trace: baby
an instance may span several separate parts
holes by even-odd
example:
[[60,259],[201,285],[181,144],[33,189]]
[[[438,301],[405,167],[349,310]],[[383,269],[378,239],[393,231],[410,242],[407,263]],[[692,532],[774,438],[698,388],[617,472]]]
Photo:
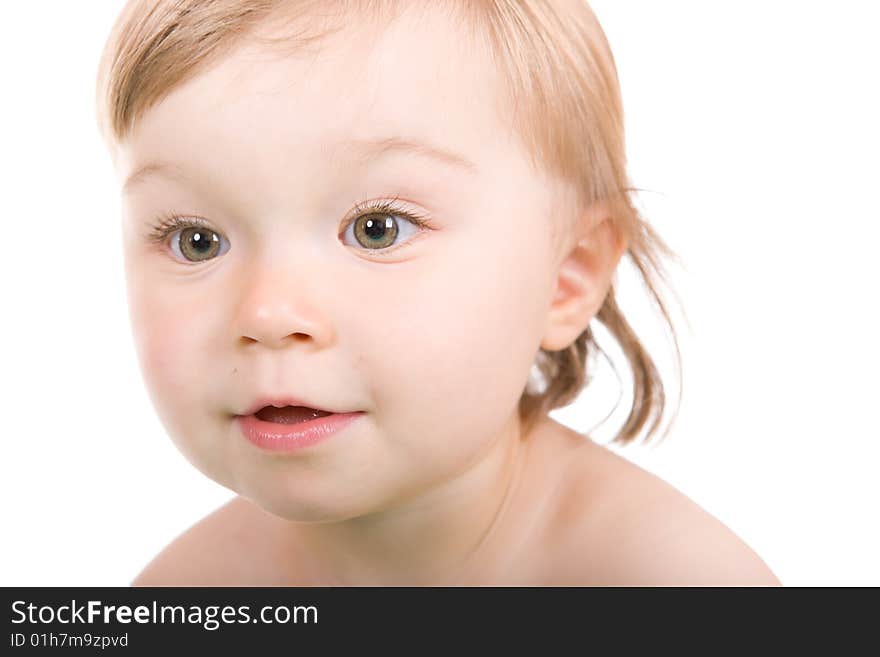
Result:
[[598,348],[589,324],[597,318],[620,344],[634,376],[633,407],[616,441],[622,445],[656,429],[665,398],[656,367],[615,303],[613,276],[626,252],[670,321],[652,281],[661,256],[672,253],[641,218],[628,197],[621,99],[612,55],[596,18],[583,0],[308,1],[304,0],[129,0],[107,41],[98,76],[98,120],[121,182],[124,253],[129,306],[140,367],[158,416],[177,447],[198,470],[238,495],[173,541],[132,581],[136,585],[773,585],[780,583],[760,558],[731,531],[673,487],[547,414],[573,400],[590,378],[587,366]]

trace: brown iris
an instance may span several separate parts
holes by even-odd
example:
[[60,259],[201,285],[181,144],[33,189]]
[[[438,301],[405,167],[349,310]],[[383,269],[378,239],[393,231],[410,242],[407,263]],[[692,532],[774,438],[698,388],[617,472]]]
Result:
[[368,213],[357,218],[354,223],[354,236],[362,246],[369,248],[383,249],[392,245],[397,237],[398,229],[395,220],[389,215],[382,213]]
[[188,227],[181,230],[179,241],[181,253],[188,259],[194,261],[198,261],[210,259],[216,256],[220,244],[220,240],[216,233],[202,227]]

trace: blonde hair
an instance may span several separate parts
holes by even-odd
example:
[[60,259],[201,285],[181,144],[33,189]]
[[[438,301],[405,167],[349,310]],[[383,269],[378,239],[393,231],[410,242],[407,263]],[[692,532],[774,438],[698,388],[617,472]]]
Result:
[[[585,0],[435,0],[427,5],[452,9],[471,34],[487,44],[505,79],[508,106],[512,108],[513,124],[534,165],[573,184],[581,208],[601,202],[609,209],[613,225],[626,240],[628,256],[671,333],[681,400],[681,355],[674,325],[658,289],[658,282],[667,283],[661,259],[678,257],[643,219],[631,199],[626,168],[623,109],[615,61],[601,26]],[[337,19],[355,10],[360,19],[383,23],[414,3],[400,0],[350,0],[335,4],[322,0],[129,0],[116,20],[101,57],[97,82],[97,118],[102,137],[110,144],[123,142],[137,120],[172,90],[198,74],[253,34],[257,28],[282,18],[329,18],[328,7],[341,7]],[[632,404],[624,424],[611,442],[629,444],[645,429],[645,441],[656,433],[668,401],[657,366],[619,308],[613,282],[596,317],[620,346],[632,374]],[[595,357],[599,352],[611,363],[589,325],[568,348],[558,351],[539,350],[534,367],[544,385],[539,391],[526,384],[517,409],[526,431],[546,414],[573,401],[592,379]],[[256,39],[293,52],[305,48],[345,26],[324,20],[320,30],[308,34],[304,28],[281,37]]]

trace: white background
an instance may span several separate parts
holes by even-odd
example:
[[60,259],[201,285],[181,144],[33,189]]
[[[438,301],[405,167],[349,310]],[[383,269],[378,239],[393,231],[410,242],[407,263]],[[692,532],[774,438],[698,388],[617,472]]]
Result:
[[[647,217],[681,256],[685,266],[669,271],[691,327],[679,320],[685,359],[683,406],[669,440],[656,449],[632,447],[621,453],[668,481],[730,527],[758,552],[786,585],[880,585],[877,463],[880,458],[875,399],[878,381],[876,244],[880,238],[878,202],[878,12],[870,2],[738,2],[598,0],[592,3],[608,34],[617,60],[625,102],[631,175]],[[128,323],[120,247],[118,185],[94,123],[94,80],[99,53],[122,2],[47,2],[5,6],[0,62],[4,91],[0,161],[3,198],[2,478],[3,532],[0,585],[125,585],[171,539],[233,495],[195,470],[174,448],[155,416],[139,373]],[[616,382],[606,369],[592,392],[553,416],[578,430],[587,431],[616,398]],[[657,325],[625,267],[621,272],[623,306],[650,345],[663,356]],[[606,440],[622,419],[619,413],[592,435]]]

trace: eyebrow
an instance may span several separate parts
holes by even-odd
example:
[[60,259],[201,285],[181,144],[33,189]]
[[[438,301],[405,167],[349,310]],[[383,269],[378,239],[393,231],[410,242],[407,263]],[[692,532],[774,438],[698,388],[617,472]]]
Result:
[[[460,171],[473,174],[479,170],[471,160],[455,152],[422,142],[411,141],[401,137],[394,136],[380,139],[350,140],[344,144],[349,150],[354,152],[358,160],[362,162],[395,153],[416,154]],[[138,167],[126,180],[123,186],[123,192],[127,193],[146,179],[156,176],[160,176],[175,180],[183,180],[185,176],[183,170],[180,166],[167,162],[153,161]]]

